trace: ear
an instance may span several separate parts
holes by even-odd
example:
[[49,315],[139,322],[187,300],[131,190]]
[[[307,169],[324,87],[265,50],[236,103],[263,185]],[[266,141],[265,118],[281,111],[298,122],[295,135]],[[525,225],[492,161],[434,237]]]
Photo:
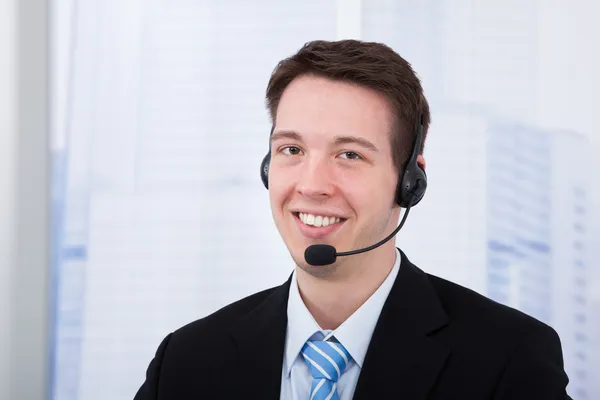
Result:
[[417,160],[417,162],[425,172],[426,169],[426,163],[425,159],[422,155],[418,155]]

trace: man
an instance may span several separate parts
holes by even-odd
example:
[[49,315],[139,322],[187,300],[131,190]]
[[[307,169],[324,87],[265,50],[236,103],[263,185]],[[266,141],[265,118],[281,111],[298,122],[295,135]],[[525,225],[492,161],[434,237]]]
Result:
[[305,44],[295,55],[279,63],[272,75],[265,95],[273,124],[269,153],[261,167],[264,185],[268,187],[273,219],[297,267],[288,280],[280,286],[249,296],[168,335],[161,343],[135,399],[332,399],[565,399],[568,379],[564,371],[560,340],[552,328],[520,312],[494,302],[470,290],[421,271],[390,241],[358,254],[341,256],[310,246],[329,245],[340,251],[362,249],[381,241],[395,232],[402,210],[419,202],[425,187],[423,146],[430,120],[429,107],[419,80],[408,63],[386,45],[349,40],[336,42],[316,41]]

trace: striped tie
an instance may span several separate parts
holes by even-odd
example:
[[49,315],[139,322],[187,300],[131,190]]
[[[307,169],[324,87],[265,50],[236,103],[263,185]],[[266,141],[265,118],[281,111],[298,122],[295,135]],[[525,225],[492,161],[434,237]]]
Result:
[[343,374],[348,363],[351,358],[349,353],[339,342],[321,341],[312,341],[308,340],[302,349],[302,354],[312,375],[313,379],[309,400],[339,400],[337,389],[337,382],[340,376]]

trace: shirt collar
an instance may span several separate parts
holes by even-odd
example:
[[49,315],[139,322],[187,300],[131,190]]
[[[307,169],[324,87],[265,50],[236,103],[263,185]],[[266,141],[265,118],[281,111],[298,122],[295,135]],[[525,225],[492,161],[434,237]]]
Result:
[[296,271],[294,270],[290,287],[287,309],[288,319],[288,325],[286,333],[286,338],[284,358],[284,363],[286,370],[286,376],[290,375],[292,366],[307,340],[316,332],[322,330],[309,311],[301,298],[298,287]]
[[393,268],[379,288],[345,321],[334,331],[323,331],[306,307],[300,296],[297,283],[296,271],[294,271],[290,287],[287,310],[288,318],[288,328],[286,332],[286,339],[284,357],[285,376],[289,376],[293,364],[307,340],[317,332],[321,332],[324,337],[334,336],[348,351],[357,364],[361,368],[374,330],[385,302],[390,292],[398,273],[400,267],[401,255],[397,249],[395,262]]

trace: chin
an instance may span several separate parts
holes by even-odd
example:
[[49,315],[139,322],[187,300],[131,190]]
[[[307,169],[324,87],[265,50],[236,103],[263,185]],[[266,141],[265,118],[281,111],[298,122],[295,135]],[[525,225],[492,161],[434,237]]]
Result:
[[321,266],[315,266],[308,264],[304,259],[303,254],[302,257],[298,259],[294,258],[295,263],[299,269],[303,271],[307,274],[316,278],[326,278],[334,275],[341,265],[339,260],[332,264]]
[[343,264],[346,257],[341,257],[331,264],[319,266],[314,266],[306,262],[304,255],[306,248],[312,244],[318,244],[316,243],[309,243],[304,246],[300,245],[290,249],[290,254],[296,266],[309,275],[318,278],[325,278],[334,275]]

